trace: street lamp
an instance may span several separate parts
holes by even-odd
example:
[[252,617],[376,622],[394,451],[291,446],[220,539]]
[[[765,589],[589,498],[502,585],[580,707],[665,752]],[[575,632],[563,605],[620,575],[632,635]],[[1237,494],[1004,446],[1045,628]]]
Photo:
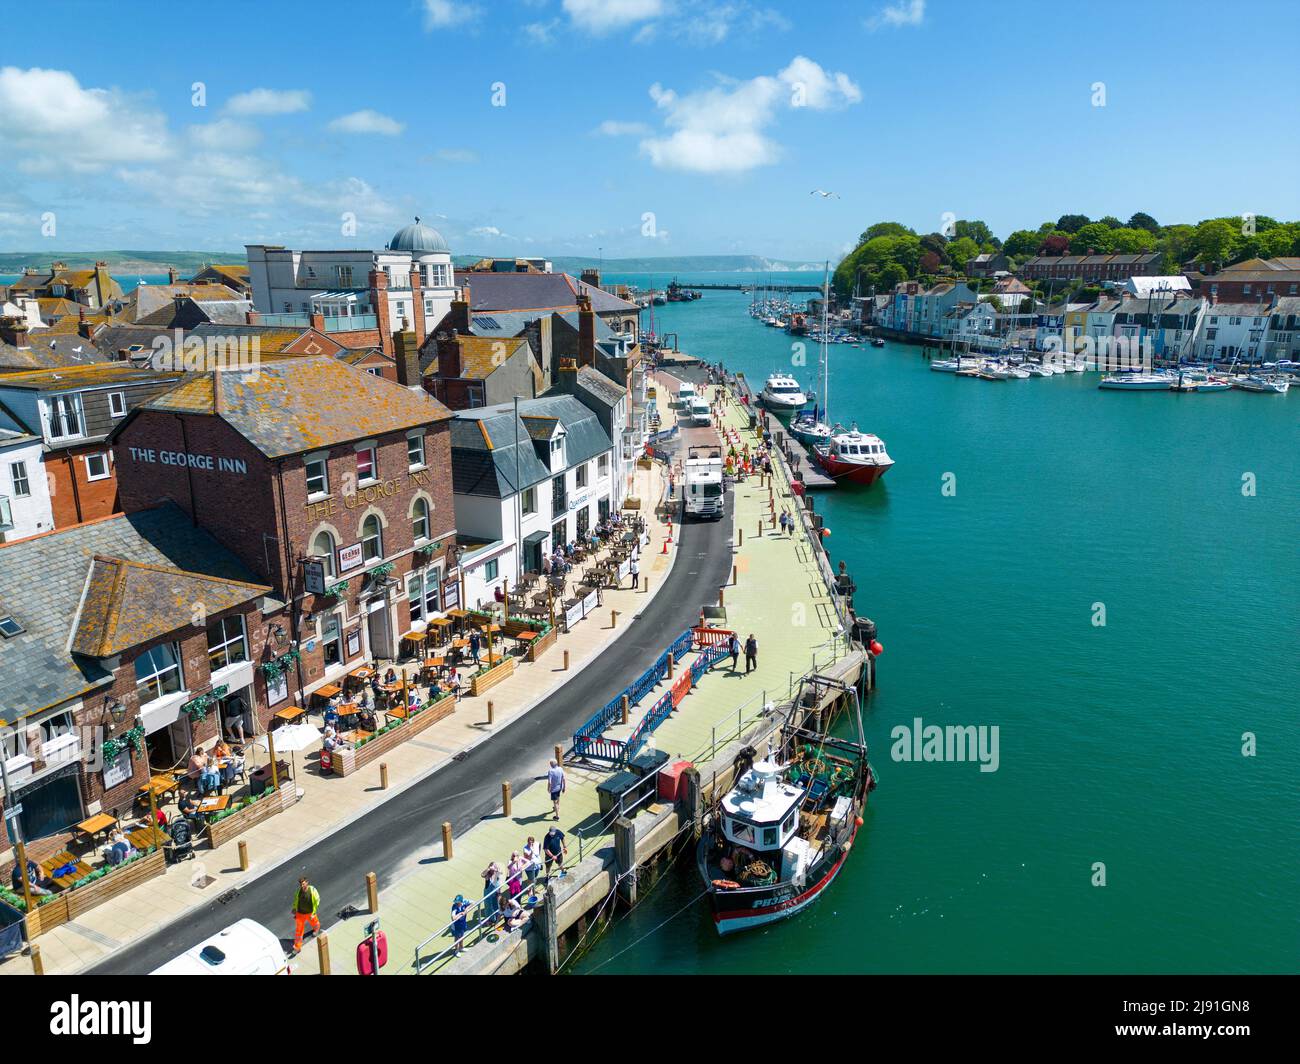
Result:
[[122,701],[111,696],[105,696],[104,707],[114,724],[120,724],[124,722],[127,714],[127,708]]

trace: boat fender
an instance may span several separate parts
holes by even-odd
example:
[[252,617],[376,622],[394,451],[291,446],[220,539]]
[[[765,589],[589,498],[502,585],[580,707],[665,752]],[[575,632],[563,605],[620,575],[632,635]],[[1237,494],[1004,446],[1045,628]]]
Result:
[[732,880],[720,879],[711,881],[711,885],[717,889],[726,890],[739,889],[740,884]]
[[873,655],[878,656],[883,653],[883,645],[878,642],[873,640],[870,645],[869,649]]
[[852,840],[846,841],[843,845],[843,851],[847,854],[851,850],[852,844]]
[[864,818],[861,816],[857,816],[855,819],[855,825],[859,827],[863,826],[864,822]]

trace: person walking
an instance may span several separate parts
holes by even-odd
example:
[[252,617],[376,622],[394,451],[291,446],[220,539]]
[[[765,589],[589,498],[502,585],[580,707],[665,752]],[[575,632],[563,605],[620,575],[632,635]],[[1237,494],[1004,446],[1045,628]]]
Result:
[[779,527],[782,535],[786,534],[787,524],[787,515],[784,510],[783,510],[779,516]]
[[464,939],[467,933],[467,915],[472,905],[459,893],[451,905],[452,931],[454,938],[454,952],[458,954],[464,951]]
[[474,629],[471,633],[469,639],[469,647],[474,665],[478,665],[481,644],[478,630]]
[[309,933],[314,934],[320,931],[320,924],[317,914],[319,906],[319,894],[305,876],[300,878],[294,904],[293,915],[295,923],[295,933],[293,949],[294,955],[302,949],[305,927],[309,927]]
[[735,633],[732,633],[729,639],[728,651],[732,660],[732,673],[738,671],[738,663],[741,649],[739,640]]
[[494,860],[480,873],[484,881],[483,902],[483,917],[489,927],[495,923],[500,910],[500,895],[501,873],[500,868]]
[[639,566],[636,554],[635,553],[630,556],[629,566],[632,590],[636,592],[639,582]]
[[755,636],[751,633],[748,637],[744,646],[746,662],[746,676],[757,666],[757,642]]
[[518,851],[513,851],[506,869],[508,891],[510,898],[515,898],[522,892],[523,884],[524,863]]
[[567,788],[567,782],[564,771],[555,759],[551,759],[547,775],[548,789],[553,808],[553,818],[556,822],[560,819],[559,812],[560,797]]
[[564,833],[557,827],[551,827],[544,837],[542,847],[544,855],[544,868],[546,884],[550,883],[552,863],[556,866],[560,878],[564,875],[563,865],[564,859],[567,855],[567,845],[564,840]]

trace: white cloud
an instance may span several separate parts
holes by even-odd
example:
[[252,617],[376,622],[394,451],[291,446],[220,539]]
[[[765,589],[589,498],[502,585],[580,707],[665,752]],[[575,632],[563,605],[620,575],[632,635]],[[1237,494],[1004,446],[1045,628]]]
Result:
[[523,32],[534,44],[548,45],[554,42],[555,32],[560,23],[560,19],[552,19],[544,22],[527,23],[523,27]]
[[233,96],[227,103],[225,109],[228,113],[251,116],[277,115],[301,112],[310,109],[311,94],[305,90],[276,90],[264,88],[258,88]]
[[141,108],[116,89],[83,88],[70,72],[37,68],[24,69],[0,67],[0,138],[8,158],[18,160],[18,169],[31,173],[46,173],[55,171],[94,172],[114,164],[130,161],[148,162],[168,158],[174,151],[162,114]]
[[706,173],[741,172],[776,162],[782,147],[764,132],[784,111],[824,110],[860,102],[861,90],[846,74],[829,72],[813,61],[799,55],[774,76],[761,76],[745,81],[720,80],[719,85],[682,96],[656,83],[650,87],[650,95],[665,117],[666,135],[644,139],[639,146],[655,167]]
[[631,25],[660,17],[666,13],[666,0],[563,0],[563,8],[575,26],[596,35],[603,35]]
[[867,27],[872,30],[883,28],[896,28],[921,25],[924,20],[925,8],[925,0],[897,0],[897,2],[888,4],[866,21]]
[[194,144],[203,149],[237,152],[250,150],[261,142],[262,136],[258,129],[245,123],[223,118],[209,123],[189,127],[186,132]]
[[509,235],[498,228],[494,226],[479,226],[467,230],[469,236],[484,238],[493,238],[512,239]]
[[424,0],[426,30],[454,27],[477,19],[480,13],[479,9],[476,5],[450,0]]
[[405,124],[371,109],[364,109],[335,118],[327,125],[330,130],[336,132],[359,134],[375,134],[389,136],[399,135],[405,128]]
[[609,136],[646,135],[650,133],[650,127],[643,123],[612,120],[604,120],[594,131],[600,135]]

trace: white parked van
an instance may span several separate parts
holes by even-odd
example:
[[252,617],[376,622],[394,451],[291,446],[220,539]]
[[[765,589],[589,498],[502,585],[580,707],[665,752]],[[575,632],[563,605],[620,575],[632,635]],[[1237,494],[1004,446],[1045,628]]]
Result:
[[688,410],[692,400],[696,398],[696,391],[694,385],[689,382],[682,382],[679,387],[677,395],[679,406],[682,410]]
[[151,975],[267,975],[292,974],[292,968],[286,960],[283,948],[278,937],[263,925],[250,919],[241,919],[155,970]]
[[689,424],[698,427],[708,427],[711,423],[711,412],[709,404],[704,398],[696,397],[690,400],[687,409]]

